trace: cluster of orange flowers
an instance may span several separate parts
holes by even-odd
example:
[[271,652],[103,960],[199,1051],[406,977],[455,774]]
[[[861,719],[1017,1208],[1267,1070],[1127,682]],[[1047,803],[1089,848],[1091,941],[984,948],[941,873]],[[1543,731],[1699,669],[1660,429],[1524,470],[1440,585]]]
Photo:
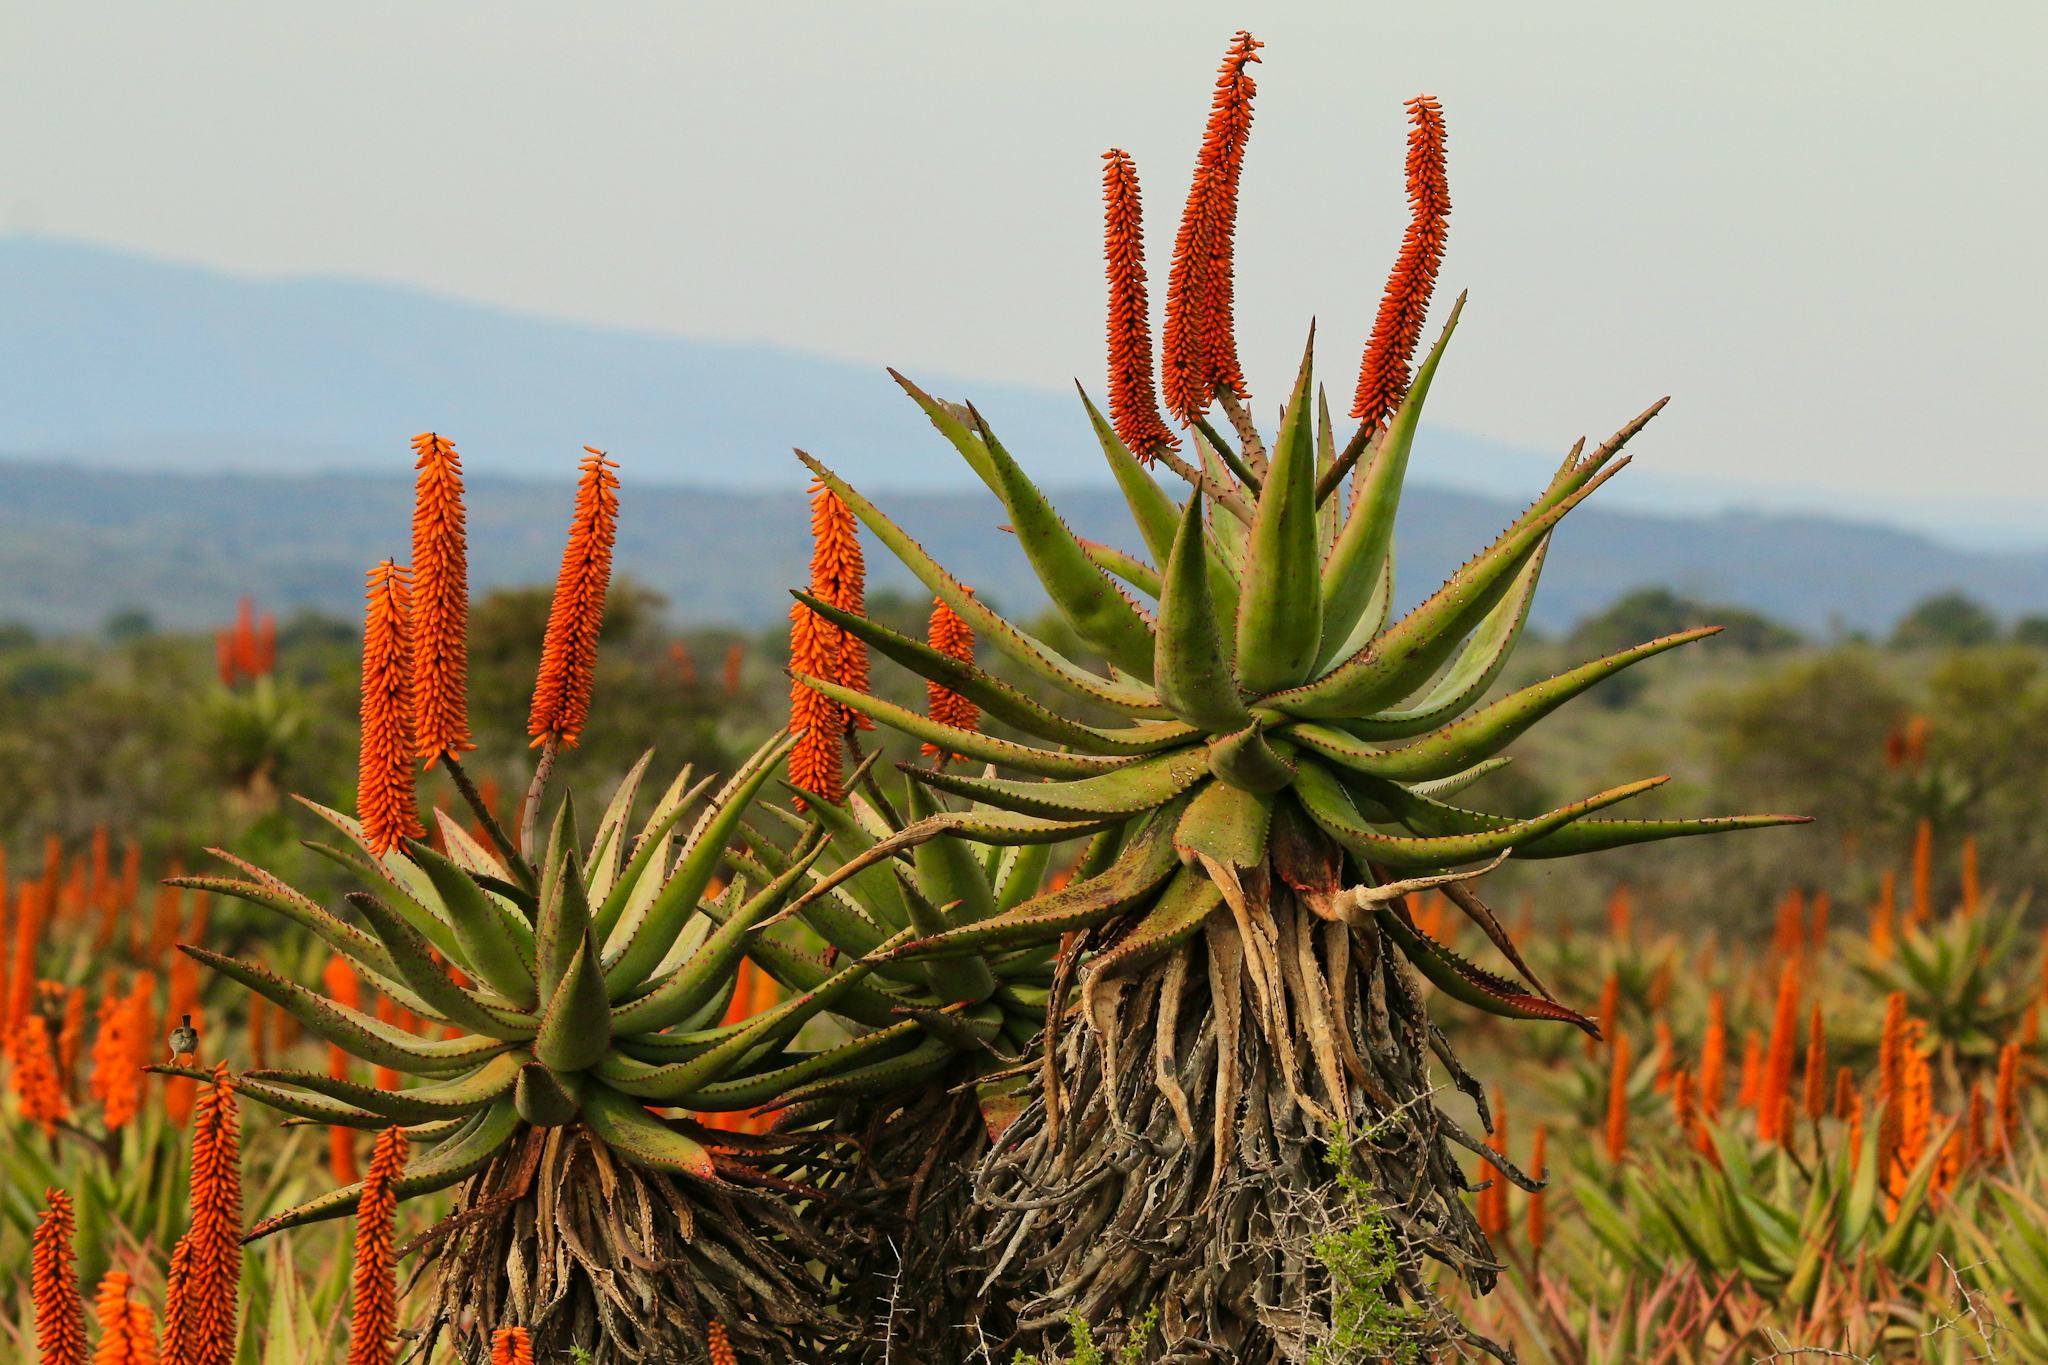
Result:
[[1235,36],[1219,70],[1211,110],[1176,241],[1168,281],[1166,320],[1162,336],[1163,387],[1167,408],[1187,422],[1206,409],[1220,388],[1243,397],[1247,392],[1237,352],[1234,330],[1234,239],[1241,177],[1256,85],[1247,68],[1263,44],[1241,29]]
[[1407,102],[1411,125],[1406,171],[1411,218],[1388,281],[1362,362],[1351,415],[1373,430],[1388,421],[1409,387],[1411,359],[1417,346],[1446,246],[1450,204],[1447,189],[1444,118],[1438,101],[1420,94]]
[[[800,681],[792,681],[790,729],[800,735],[788,761],[791,785],[833,803],[844,798],[844,741],[849,725],[870,729],[872,724]],[[865,565],[854,514],[841,498],[821,481],[812,482],[811,525],[813,548],[809,574],[810,595],[846,613],[865,614]],[[799,601],[791,607],[791,671],[864,692],[869,684],[869,665],[865,644]]]
[[[1477,1195],[1474,1213],[1481,1228],[1496,1249],[1505,1252],[1513,1240],[1514,1222],[1508,1181],[1496,1171]],[[1546,1190],[1539,1188],[1524,1194],[1523,1225],[1531,1253],[1540,1255],[1547,1237],[1548,1226]],[[1509,1157],[1509,1116],[1506,1095],[1496,1088],[1491,1103],[1492,1128],[1485,1146],[1504,1161]],[[1547,1127],[1539,1124],[1533,1129],[1527,1171],[1542,1181],[1547,1155]]]
[[[385,558],[368,574],[362,667],[358,810],[366,841],[380,854],[425,833],[418,812],[415,763],[432,764],[473,748],[467,714],[468,577],[461,461],[451,441],[431,431],[413,439],[417,470],[410,568]],[[588,715],[597,645],[609,583],[619,503],[616,464],[595,447],[586,447],[567,542],[555,589],[527,729],[535,745],[574,746]]]
[[586,447],[570,530],[554,593],[527,729],[534,742],[574,745],[588,716],[599,636],[608,588],[619,505],[616,463],[595,447]]
[[231,689],[243,681],[252,681],[273,673],[276,663],[277,637],[275,618],[268,612],[257,618],[251,598],[243,597],[239,603],[236,623],[216,632],[216,660],[218,675],[223,686]]
[[1140,461],[1149,465],[1159,449],[1177,446],[1178,441],[1160,417],[1154,367],[1146,272],[1143,257],[1142,205],[1135,165],[1129,154],[1118,148],[1104,153],[1105,253],[1109,301],[1107,329],[1109,407],[1113,426],[1129,451]]
[[[941,600],[935,599],[928,624],[927,643],[937,652],[962,663],[973,664],[976,638],[967,623]],[[980,714],[978,706],[970,699],[936,681],[927,681],[927,713],[934,722],[969,732],[978,730]],[[936,758],[943,764],[949,758],[964,758],[956,753],[948,754],[937,744],[926,742],[920,746],[924,755]]]
[[[90,938],[96,953],[121,952],[138,961],[170,964],[166,1018],[199,1014],[197,973],[190,960],[169,955],[173,940],[203,933],[209,900],[200,894],[188,918],[184,890],[161,886],[146,914],[139,893],[139,850],[131,845],[119,871],[113,870],[108,832],[102,827],[93,834],[91,852],[70,859],[68,877],[59,841],[47,840],[42,874],[13,885],[0,854],[0,1059],[9,1062],[9,1082],[24,1118],[50,1132],[74,1119],[78,1104],[88,1097],[98,1103],[103,1133],[115,1133],[135,1119],[145,1098],[145,1067],[158,1045],[158,970],[142,969],[130,977],[110,965],[99,978],[95,1004],[86,986],[42,978],[38,964],[55,925],[96,923]],[[173,1081],[164,1088],[165,1105],[174,1121],[185,1122],[194,1091],[191,1081]]]

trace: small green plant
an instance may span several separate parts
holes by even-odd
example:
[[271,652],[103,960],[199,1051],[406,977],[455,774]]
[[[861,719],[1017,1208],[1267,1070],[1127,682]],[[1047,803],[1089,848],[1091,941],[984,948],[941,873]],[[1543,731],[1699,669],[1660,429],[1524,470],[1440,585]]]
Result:
[[[1158,1309],[1155,1305],[1133,1324],[1123,1344],[1113,1357],[1106,1356],[1094,1340],[1086,1321],[1077,1313],[1069,1314],[1067,1320],[1071,1335],[1072,1356],[1063,1362],[1055,1361],[1051,1365],[1138,1365],[1149,1342],[1158,1317]],[[1012,1365],[1031,1365],[1030,1358],[1020,1349],[1013,1358]]]
[[1351,1158],[1353,1145],[1347,1124],[1334,1127],[1324,1156],[1335,1176],[1329,1229],[1313,1238],[1310,1255],[1328,1276],[1329,1322],[1327,1339],[1315,1345],[1306,1357],[1314,1365],[1330,1365],[1359,1360],[1383,1360],[1400,1365],[1419,1360],[1424,1325],[1422,1309],[1399,1299],[1397,1251],[1385,1211]]

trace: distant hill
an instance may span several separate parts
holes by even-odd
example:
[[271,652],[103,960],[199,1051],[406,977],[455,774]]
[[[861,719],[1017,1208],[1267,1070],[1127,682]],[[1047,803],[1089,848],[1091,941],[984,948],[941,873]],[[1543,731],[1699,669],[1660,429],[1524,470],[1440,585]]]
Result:
[[[407,553],[411,481],[406,477],[146,474],[0,460],[0,617],[51,629],[91,628],[120,607],[144,607],[165,625],[196,627],[224,621],[243,592],[276,611],[308,606],[351,617],[359,608],[363,568],[381,556]],[[2005,615],[2048,612],[2048,554],[1968,554],[1894,530],[1828,519],[1732,514],[1689,520],[1602,509],[1596,499],[1566,520],[1549,561],[1534,617],[1545,629],[1563,628],[1634,586],[1664,583],[1694,598],[1749,607],[1813,632],[1886,629],[1909,605],[1932,592],[1959,588]],[[665,594],[683,621],[767,624],[787,610],[786,588],[802,581],[808,552],[804,495],[653,485],[628,465],[618,553],[619,570]],[[471,477],[472,570],[478,586],[549,581],[556,570],[569,499],[568,483]],[[986,492],[896,492],[883,499],[887,509],[965,580],[1016,609],[1039,601],[998,506]],[[1424,594],[1520,510],[1516,504],[1425,486],[1411,488],[1398,534],[1403,599]],[[1128,519],[1115,493],[1091,487],[1055,489],[1058,502],[1079,534],[1129,545]],[[876,587],[915,587],[885,553],[870,554]]]
[[[879,367],[768,346],[590,326],[510,312],[403,287],[349,279],[245,277],[81,243],[0,235],[0,454],[156,472],[366,473],[403,469],[408,438],[427,427],[453,435],[475,470],[517,477],[562,475],[586,442],[610,448],[639,481],[768,491],[803,487],[790,447],[801,444],[865,487],[927,490],[976,487],[968,471]],[[942,397],[973,402],[1046,483],[1109,483],[1075,393],[972,381],[920,370],[910,377]],[[1432,427],[1417,446],[1421,465],[1456,471],[1468,487],[1517,491],[1541,486],[1561,454],[1524,450]]]

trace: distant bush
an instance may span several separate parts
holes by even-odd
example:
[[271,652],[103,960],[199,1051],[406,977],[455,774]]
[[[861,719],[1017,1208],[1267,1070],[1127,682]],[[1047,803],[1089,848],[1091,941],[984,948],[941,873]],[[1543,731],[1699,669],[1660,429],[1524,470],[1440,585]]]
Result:
[[1997,641],[2001,633],[1997,618],[1982,604],[1960,592],[1947,592],[1925,598],[1910,609],[1898,622],[1891,637],[1893,646],[1900,649],[1953,648],[1986,645]]

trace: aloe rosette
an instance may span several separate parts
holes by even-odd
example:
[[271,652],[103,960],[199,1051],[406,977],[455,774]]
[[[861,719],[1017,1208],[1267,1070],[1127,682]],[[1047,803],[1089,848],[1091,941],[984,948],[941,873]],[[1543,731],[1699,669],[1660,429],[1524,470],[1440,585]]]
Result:
[[[1483,1281],[1490,1265],[1442,1141],[1479,1145],[1421,1097],[1428,1051],[1449,1057],[1396,958],[1408,960],[1444,994],[1493,1014],[1597,1026],[1547,993],[1468,882],[1502,859],[1568,856],[1666,838],[1788,823],[1790,816],[1621,819],[1603,813],[1662,780],[1632,782],[1531,817],[1498,816],[1458,804],[1457,793],[1506,759],[1502,750],[1564,702],[1624,668],[1713,633],[1708,628],[1659,639],[1488,700],[1523,626],[1556,524],[1628,461],[1621,449],[1656,408],[1589,453],[1576,447],[1529,508],[1423,603],[1393,618],[1393,521],[1423,406],[1456,313],[1383,434],[1339,452],[1305,357],[1271,449],[1246,419],[1235,450],[1207,431],[1195,489],[1176,504],[1089,403],[1087,412],[1146,549],[1140,556],[1079,540],[982,419],[898,380],[1004,506],[1022,548],[1064,622],[1106,662],[1090,669],[997,613],[944,569],[879,508],[814,458],[805,463],[929,589],[1021,670],[1108,724],[1080,721],[975,667],[803,593],[800,600],[883,655],[968,698],[1023,739],[965,732],[820,678],[799,679],[873,720],[1016,776],[908,768],[917,783],[973,806],[931,814],[847,865],[857,873],[925,840],[960,836],[1003,848],[1093,837],[1113,848],[1092,874],[1003,910],[965,911],[872,959],[880,963],[965,963],[1082,933],[1089,951],[1077,974],[1086,1028],[1067,1060],[1096,1078],[1076,1089],[1114,1108],[1118,1130],[1176,1130],[1196,1195],[1254,1158],[1228,1134],[1232,1118],[1291,1113],[1307,1126],[1385,1121],[1415,1129],[1412,1170],[1376,1172],[1391,1199],[1439,1194],[1406,1228],[1409,1240]],[[1417,928],[1404,895],[1440,884],[1499,948],[1513,977],[1470,963]],[[1019,1152],[1056,1135],[1040,1100],[1007,1144]],[[1106,1311],[1112,1282],[1063,1282],[1067,1302]],[[1268,1081],[1254,1061],[1271,1062],[1269,1103],[1247,1107],[1247,1090]],[[1366,454],[1349,503],[1340,495],[1347,461]],[[1156,1085],[1133,1082],[1127,1060],[1146,1056]],[[1061,1230],[1077,1265],[1089,1239]]]
[[[651,754],[621,781],[586,845],[566,796],[539,857],[477,839],[442,815],[443,853],[416,839],[378,856],[352,817],[305,802],[340,837],[309,843],[359,880],[344,918],[251,864],[221,852],[240,876],[182,878],[179,884],[251,901],[312,932],[376,989],[447,1036],[424,1037],[337,1002],[260,964],[181,944],[182,951],[272,1000],[317,1036],[359,1060],[400,1073],[409,1083],[390,1090],[312,1071],[250,1070],[237,1090],[302,1122],[370,1129],[402,1125],[421,1149],[395,1183],[401,1199],[467,1181],[456,1220],[484,1227],[451,1255],[504,1273],[512,1220],[476,1218],[544,1183],[562,1200],[599,1171],[616,1199],[640,1200],[663,1221],[663,1301],[695,1343],[713,1318],[762,1348],[816,1340],[815,1278],[802,1263],[819,1249],[771,1186],[774,1144],[712,1132],[691,1114],[756,1107],[847,1064],[852,1053],[798,1054],[786,1047],[811,1019],[859,987],[872,965],[851,959],[771,1009],[724,1024],[749,932],[779,911],[823,848],[816,831],[796,840],[779,875],[713,890],[745,811],[792,743],[785,734],[761,747],[723,784],[680,772],[636,827],[631,818]],[[249,1238],[353,1212],[363,1186],[340,1187],[257,1223]],[[623,1307],[598,1296],[588,1309],[650,1360],[672,1358],[675,1322],[628,1328],[606,1320]],[[493,1279],[444,1275],[443,1294],[494,1297]],[[469,1308],[483,1321],[499,1321],[476,1302],[444,1302],[447,1321]],[[599,1237],[587,1246],[605,1274],[617,1272]]]
[[[841,1049],[858,1059],[783,1095],[781,1126],[794,1130],[818,1126],[855,1138],[852,1165],[831,1183],[824,1224],[844,1276],[839,1295],[857,1314],[884,1300],[923,1305],[921,1312],[848,1344],[852,1359],[949,1358],[962,1347],[958,1323],[977,1320],[986,1334],[1008,1330],[1006,1304],[985,1290],[983,1269],[960,1246],[973,1175],[991,1142],[1021,1111],[1049,1001],[1057,987],[1056,943],[1037,933],[960,954],[897,960],[896,949],[944,935],[951,928],[1004,917],[1068,875],[1091,876],[1117,846],[1111,836],[1097,836],[1069,869],[1048,842],[1002,847],[944,832],[903,847],[904,831],[925,826],[938,815],[932,794],[912,781],[892,799],[863,768],[840,803],[806,798],[807,813],[830,840],[807,870],[760,830],[744,830],[750,850],[732,860],[752,880],[764,882],[799,872],[800,888],[785,913],[753,934],[747,950],[756,963],[794,993],[816,990],[832,979],[833,962],[865,961],[875,970],[837,996],[829,1006],[854,1038]],[[764,802],[756,806],[801,831],[806,820]]]

